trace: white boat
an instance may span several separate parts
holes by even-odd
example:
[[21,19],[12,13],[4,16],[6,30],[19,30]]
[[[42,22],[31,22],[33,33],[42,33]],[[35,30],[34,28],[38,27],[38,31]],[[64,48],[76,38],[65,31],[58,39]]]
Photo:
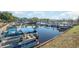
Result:
[[6,37],[2,42],[1,41],[2,45],[1,47],[6,48],[17,48],[20,47],[18,48],[25,47],[31,47],[36,45],[40,43],[39,42],[37,38],[38,36],[38,34],[34,33],[32,33],[28,34],[30,33],[22,35],[21,36],[11,37]]

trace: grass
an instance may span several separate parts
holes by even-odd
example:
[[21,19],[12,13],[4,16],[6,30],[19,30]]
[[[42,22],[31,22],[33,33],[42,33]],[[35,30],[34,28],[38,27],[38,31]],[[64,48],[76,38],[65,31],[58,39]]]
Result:
[[47,43],[39,47],[40,48],[79,48],[79,25],[75,26],[69,30],[64,33],[53,39]]

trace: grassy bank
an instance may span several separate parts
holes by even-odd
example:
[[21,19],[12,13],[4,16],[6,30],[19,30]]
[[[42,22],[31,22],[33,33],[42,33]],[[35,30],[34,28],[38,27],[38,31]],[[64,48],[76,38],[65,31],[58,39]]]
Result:
[[75,48],[79,47],[79,25],[77,26],[75,26],[69,30],[55,38],[50,41],[49,41],[46,43],[40,46],[41,47],[37,46],[40,48]]

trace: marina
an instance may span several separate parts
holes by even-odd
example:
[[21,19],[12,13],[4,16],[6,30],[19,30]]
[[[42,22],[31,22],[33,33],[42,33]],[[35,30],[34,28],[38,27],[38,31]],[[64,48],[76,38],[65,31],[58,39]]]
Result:
[[[40,44],[56,36],[56,35],[59,35],[60,33],[56,28],[51,28],[51,27],[44,27],[43,25],[42,27],[38,27],[36,29],[31,26],[29,26],[25,28],[18,28],[17,30],[16,27],[13,28],[13,27],[9,27],[7,30],[7,31],[1,34],[4,36],[4,38],[2,38],[3,41],[6,41],[6,43],[5,46],[2,47],[11,47],[12,46],[12,47],[15,47],[18,48],[19,46],[20,48],[23,47],[24,44],[24,48],[25,46],[29,48],[29,47],[33,47],[39,44]],[[4,45],[4,44],[1,44]],[[14,44],[12,45],[12,44]],[[29,44],[31,44],[29,45]],[[13,46],[13,45],[15,45]],[[8,43],[8,44],[7,43]],[[10,44],[9,43],[10,43]],[[9,44],[9,45],[8,44]],[[8,45],[8,46],[7,45]],[[32,46],[31,46],[32,45]]]
[[31,18],[26,17],[22,17],[22,18],[15,16],[11,13],[9,12],[1,12],[0,17],[0,25],[1,23],[0,30],[0,47],[3,48],[33,48],[40,45],[45,43],[46,42],[53,40],[55,39],[52,39],[60,35],[66,31],[69,30],[75,26],[79,25],[78,24],[78,21],[79,17],[77,20],[69,19],[62,19],[64,18],[60,19],[56,19],[46,18],[32,17],[33,18],[29,17]]

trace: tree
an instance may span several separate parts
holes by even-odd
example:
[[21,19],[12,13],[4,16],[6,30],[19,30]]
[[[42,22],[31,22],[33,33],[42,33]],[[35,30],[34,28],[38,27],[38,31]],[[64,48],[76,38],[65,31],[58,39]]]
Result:
[[36,17],[33,17],[32,20],[34,22],[36,22],[40,20]]
[[0,19],[2,19],[2,21],[6,22],[10,22],[14,20],[14,15],[13,17],[12,13],[5,11],[7,12],[0,12]]
[[49,23],[49,19],[45,18],[39,20],[42,22],[44,22]]

